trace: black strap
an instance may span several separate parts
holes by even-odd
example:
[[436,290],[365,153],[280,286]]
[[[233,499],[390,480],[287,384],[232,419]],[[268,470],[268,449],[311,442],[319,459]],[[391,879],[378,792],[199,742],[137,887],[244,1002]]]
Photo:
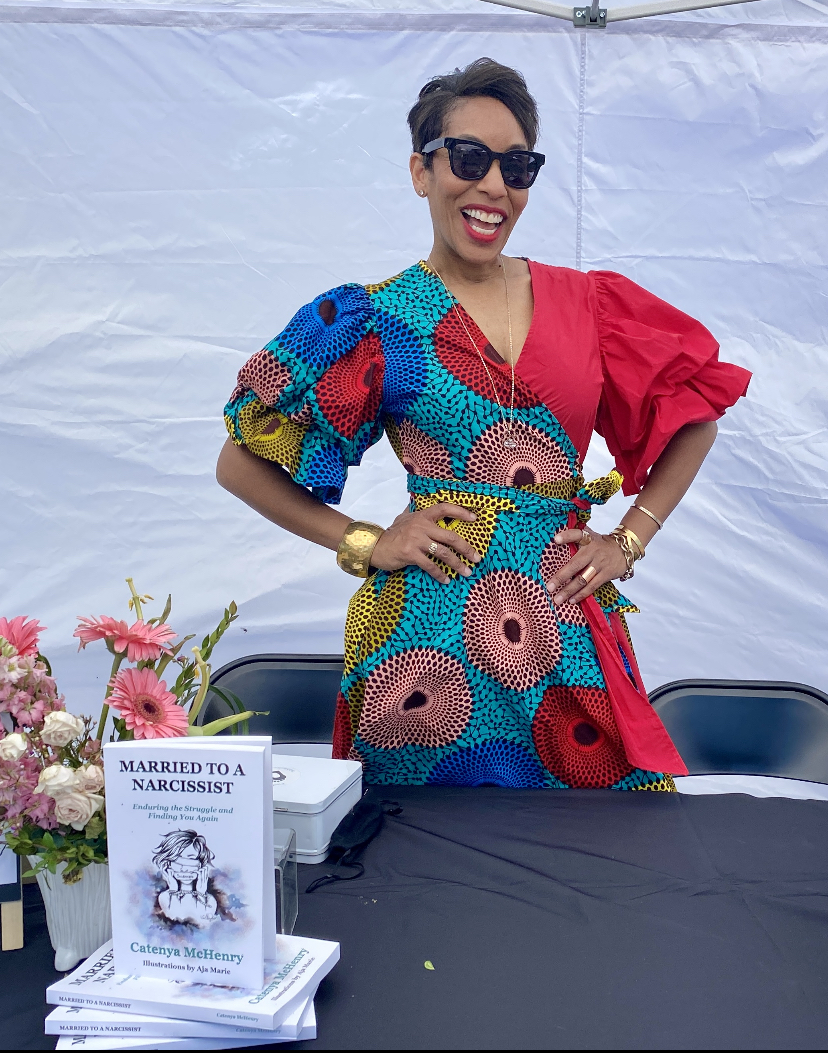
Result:
[[[369,843],[375,838],[382,828],[385,815],[399,815],[403,810],[397,802],[384,800],[378,803],[363,797],[345,816],[332,834],[328,862],[332,862],[335,869],[312,881],[305,891],[309,893],[334,882],[342,880],[352,880],[363,875],[364,867],[358,859]],[[353,873],[343,872],[342,868],[346,868]]]

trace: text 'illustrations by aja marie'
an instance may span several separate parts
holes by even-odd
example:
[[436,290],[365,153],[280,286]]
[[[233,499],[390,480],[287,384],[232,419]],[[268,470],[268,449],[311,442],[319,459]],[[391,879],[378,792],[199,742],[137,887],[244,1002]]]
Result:
[[236,737],[232,743],[168,740],[164,743],[122,742],[108,744],[104,750],[107,802],[107,818],[115,973],[237,987],[259,988],[263,981],[265,955],[275,936],[272,849],[268,861],[265,831],[272,830],[271,748],[259,740],[243,746]]

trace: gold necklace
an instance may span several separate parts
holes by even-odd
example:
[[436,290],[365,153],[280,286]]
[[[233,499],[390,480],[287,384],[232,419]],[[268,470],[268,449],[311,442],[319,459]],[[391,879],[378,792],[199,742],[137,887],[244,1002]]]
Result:
[[502,440],[503,447],[510,450],[517,448],[517,442],[513,435],[514,417],[515,377],[512,328],[508,284],[503,263],[501,256],[501,266],[505,289],[509,343],[509,362],[511,374],[511,394],[508,421],[492,376],[485,359],[468,328],[462,315],[458,309],[458,301],[451,293],[442,277],[433,265],[426,261],[426,265],[438,277],[446,292],[453,300],[453,308],[464,329],[469,340],[477,353],[486,372],[504,423],[508,425],[507,433]]

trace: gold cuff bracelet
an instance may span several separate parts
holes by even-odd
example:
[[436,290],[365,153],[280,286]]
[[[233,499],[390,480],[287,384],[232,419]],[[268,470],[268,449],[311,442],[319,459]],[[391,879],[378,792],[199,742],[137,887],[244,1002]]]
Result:
[[365,578],[369,576],[371,565],[371,557],[378,541],[384,532],[384,528],[376,524],[363,521],[353,521],[348,526],[338,547],[336,557],[338,566],[347,573],[358,577]]

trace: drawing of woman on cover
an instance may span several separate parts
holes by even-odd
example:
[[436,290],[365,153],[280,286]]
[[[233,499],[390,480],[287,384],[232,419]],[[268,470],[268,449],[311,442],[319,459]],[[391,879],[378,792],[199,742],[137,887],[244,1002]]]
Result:
[[157,895],[157,908],[168,921],[192,923],[199,927],[205,927],[215,920],[218,914],[218,904],[216,899],[207,889],[214,854],[209,848],[204,837],[193,830],[180,830],[165,834],[155,851],[152,860],[165,879],[168,887]]

